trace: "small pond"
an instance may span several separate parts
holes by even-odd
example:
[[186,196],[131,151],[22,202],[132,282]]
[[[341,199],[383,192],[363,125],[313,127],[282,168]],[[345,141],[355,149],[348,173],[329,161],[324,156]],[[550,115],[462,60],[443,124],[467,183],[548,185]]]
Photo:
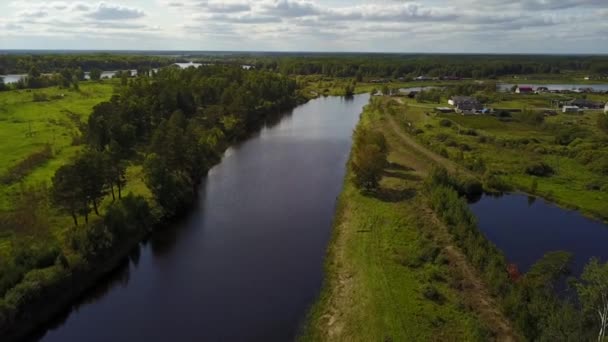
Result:
[[497,247],[501,249],[510,263],[516,264],[521,272],[525,272],[539,259],[547,252],[561,250],[571,252],[573,256],[572,270],[574,275],[579,275],[591,257],[597,257],[604,261],[608,260],[608,225],[586,217],[575,211],[566,210],[541,199],[535,199],[523,194],[507,194],[499,197],[485,196],[469,206],[477,218],[479,228]]

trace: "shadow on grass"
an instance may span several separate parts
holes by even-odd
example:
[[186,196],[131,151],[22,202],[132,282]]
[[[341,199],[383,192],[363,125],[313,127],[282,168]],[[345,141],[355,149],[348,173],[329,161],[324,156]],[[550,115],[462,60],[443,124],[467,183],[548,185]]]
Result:
[[381,188],[373,192],[366,192],[365,194],[368,196],[373,197],[380,200],[384,202],[394,203],[403,201],[411,199],[417,194],[416,190],[412,189],[395,189]]
[[405,180],[415,181],[419,181],[423,179],[420,176],[413,174],[398,172],[389,171],[385,170],[383,174],[384,177],[390,177]]
[[393,162],[389,162],[387,166],[386,167],[387,170],[400,171],[415,171],[415,169],[402,165],[398,163]]

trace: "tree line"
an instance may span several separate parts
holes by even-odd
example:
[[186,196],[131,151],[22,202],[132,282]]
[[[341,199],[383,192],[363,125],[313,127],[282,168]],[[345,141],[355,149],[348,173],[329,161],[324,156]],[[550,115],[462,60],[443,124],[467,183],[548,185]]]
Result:
[[[295,81],[275,73],[243,70],[239,67],[207,66],[196,69],[165,68],[151,75],[129,79],[126,85],[118,87],[113,98],[94,107],[83,133],[86,143],[81,153],[56,171],[50,188],[26,189],[22,205],[17,203],[15,211],[10,215],[0,217],[0,223],[18,229],[24,225],[41,227],[37,233],[25,230],[21,238],[14,241],[10,257],[0,261],[0,336],[8,335],[16,324],[25,324],[35,308],[49,305],[48,299],[65,292],[66,287],[77,282],[74,277],[84,277],[121,250],[136,243],[156,225],[184,212],[194,201],[198,185],[210,167],[219,161],[222,151],[235,140],[241,139],[264,123],[297,104],[299,100]],[[128,184],[127,169],[132,165],[143,166],[144,182],[152,194],[152,199],[125,193],[124,189]],[[71,216],[72,226],[66,229],[66,241],[59,241],[50,231],[49,215],[58,210]],[[27,208],[40,208],[40,215],[31,215],[32,209]],[[26,194],[36,194],[35,198]]]
[[5,74],[21,74],[28,73],[34,67],[44,73],[53,73],[63,69],[76,69],[80,68],[87,72],[95,69],[106,70],[131,70],[136,69],[141,66],[146,66],[149,68],[157,68],[169,65],[178,62],[182,62],[186,60],[169,57],[162,57],[138,55],[96,54],[8,54],[4,55],[0,55],[0,75]]
[[315,54],[292,56],[253,56],[242,59],[260,69],[278,71],[285,74],[298,75],[307,75],[320,74],[335,77],[356,77],[359,81],[363,77],[390,77],[394,78],[425,75],[435,77],[448,76],[468,78],[492,78],[508,75],[537,74],[559,74],[565,71],[576,71],[604,75],[608,74],[608,58],[604,56],[551,56],[529,55],[432,55],[412,54],[408,55],[388,54],[345,54],[339,55]]

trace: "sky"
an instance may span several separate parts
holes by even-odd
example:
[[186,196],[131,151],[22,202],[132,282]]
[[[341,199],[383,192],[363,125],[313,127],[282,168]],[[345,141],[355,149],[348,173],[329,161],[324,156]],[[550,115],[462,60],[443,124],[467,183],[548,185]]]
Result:
[[0,0],[0,49],[167,50],[292,51],[402,52],[475,53],[525,53],[608,54],[608,0],[383,0],[371,1],[349,0],[139,0],[79,1]]

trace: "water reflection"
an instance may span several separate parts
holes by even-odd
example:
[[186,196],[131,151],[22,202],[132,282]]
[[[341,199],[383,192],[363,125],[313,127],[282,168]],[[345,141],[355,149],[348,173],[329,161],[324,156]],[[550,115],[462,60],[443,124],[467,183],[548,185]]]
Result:
[[608,226],[602,222],[590,219],[575,211],[566,210],[544,200],[523,194],[506,194],[499,196],[491,196],[487,195],[470,205],[471,209],[477,218],[480,230],[499,248],[503,251],[509,262],[516,264],[521,272],[525,272],[547,252],[563,250],[573,254],[572,270],[574,275],[579,275],[591,257],[597,257],[603,260],[608,260],[608,248],[605,247],[608,240]]
[[[323,263],[337,196],[342,186],[345,166],[350,148],[352,131],[370,95],[357,95],[349,99],[331,97],[314,100],[285,113],[270,116],[249,139],[228,149],[221,163],[212,169],[200,188],[200,198],[191,214],[170,228],[161,230],[149,239],[116,280],[106,282],[98,295],[94,294],[53,328],[44,337],[45,341],[144,341],[292,340],[309,307],[316,297],[321,286]],[[387,200],[408,194],[386,194]]]

